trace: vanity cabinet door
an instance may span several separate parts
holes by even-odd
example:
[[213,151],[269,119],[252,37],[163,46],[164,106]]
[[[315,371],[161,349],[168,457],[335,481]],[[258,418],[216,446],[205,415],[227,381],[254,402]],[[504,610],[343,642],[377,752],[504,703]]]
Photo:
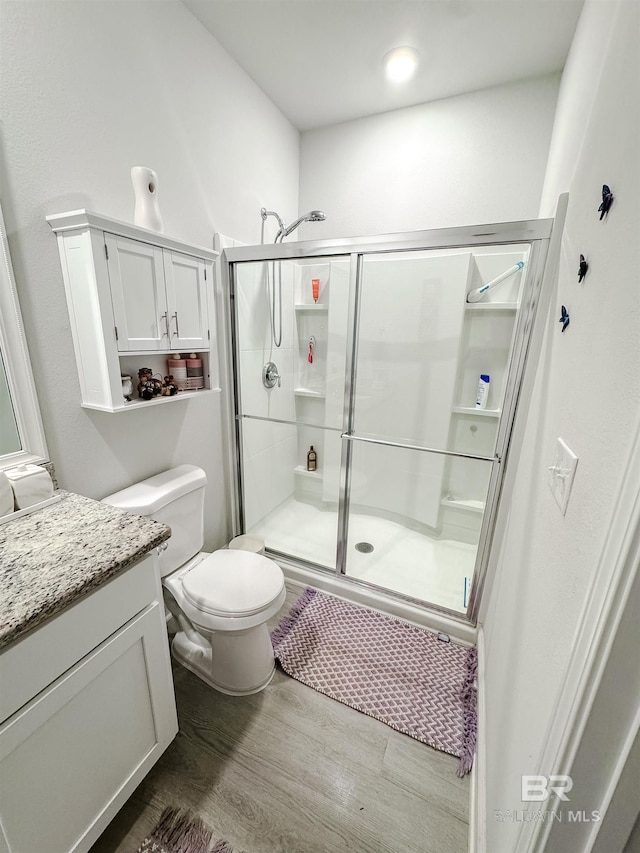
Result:
[[209,329],[207,305],[207,266],[203,260],[174,251],[163,250],[165,280],[171,341],[170,349],[181,351],[199,351],[209,348]]
[[0,727],[0,849],[15,853],[34,851],[58,853],[87,851],[178,732],[168,652],[163,607],[157,600],[50,685]]
[[169,334],[169,318],[167,304],[163,263],[163,250],[157,246],[105,233],[105,242],[110,285],[117,339],[118,352],[139,351],[165,351],[170,349]]

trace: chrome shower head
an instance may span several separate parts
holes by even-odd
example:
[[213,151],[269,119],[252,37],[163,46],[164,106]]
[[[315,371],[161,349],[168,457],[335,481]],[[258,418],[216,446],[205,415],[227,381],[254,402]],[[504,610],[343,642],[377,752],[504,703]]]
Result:
[[326,220],[326,214],[320,210],[313,210],[300,217],[288,226],[282,226],[278,236],[281,240],[292,232],[303,222],[307,221],[314,222]]

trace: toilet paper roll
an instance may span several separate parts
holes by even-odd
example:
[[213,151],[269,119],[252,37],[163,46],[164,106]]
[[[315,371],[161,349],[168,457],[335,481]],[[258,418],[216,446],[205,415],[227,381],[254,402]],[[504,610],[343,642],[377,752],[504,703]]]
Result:
[[0,471],[0,516],[6,515],[12,513],[14,510],[14,496],[11,484],[6,475],[3,471]]
[[22,509],[52,497],[54,490],[50,475],[45,469],[35,465],[28,464],[9,469],[5,473],[12,487],[16,509]]

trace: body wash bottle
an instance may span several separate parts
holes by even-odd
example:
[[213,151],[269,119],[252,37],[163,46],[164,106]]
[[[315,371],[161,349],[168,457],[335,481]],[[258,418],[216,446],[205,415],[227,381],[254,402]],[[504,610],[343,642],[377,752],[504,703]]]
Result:
[[486,409],[487,405],[490,383],[490,375],[486,374],[481,374],[479,380],[476,399],[475,408],[480,409]]

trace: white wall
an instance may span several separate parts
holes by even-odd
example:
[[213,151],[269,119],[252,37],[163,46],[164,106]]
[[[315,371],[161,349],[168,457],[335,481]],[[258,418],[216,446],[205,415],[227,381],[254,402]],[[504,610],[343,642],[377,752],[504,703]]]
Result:
[[131,222],[134,203],[129,171],[132,165],[145,164],[158,171],[160,204],[166,233],[209,247],[216,229],[246,242],[260,242],[260,206],[293,211],[297,207],[299,134],[180,2],[2,2],[0,6],[0,78],[2,111],[0,165],[4,213],[51,458],[56,466],[62,486],[96,498],[173,464],[189,462],[201,465],[209,476],[207,545],[221,544],[226,534],[219,395],[115,416],[82,410],[55,238],[45,220],[45,215],[83,207]]
[[363,235],[524,219],[537,217],[553,121],[559,78],[554,75],[494,88],[303,133],[301,138],[300,211],[321,207],[327,214],[327,221],[301,226],[301,236],[307,239]]
[[[554,773],[554,768],[538,765],[557,695],[566,676],[574,636],[610,522],[611,511],[622,478],[640,408],[639,362],[640,294],[636,270],[637,236],[640,231],[638,148],[639,142],[638,3],[587,1],[562,82],[543,214],[561,191],[570,190],[570,200],[562,246],[558,283],[554,291],[513,494],[510,499],[511,515],[500,558],[498,578],[481,616],[486,628],[486,799],[487,851],[503,853],[526,849],[516,843],[521,828],[526,835],[532,824],[495,821],[494,810],[521,810],[520,794],[521,774]],[[580,458],[566,517],[561,515],[546,484],[557,436],[564,438]],[[617,197],[608,219],[600,223],[597,211],[603,182],[609,184]],[[557,322],[561,303],[568,307],[572,323],[563,335]],[[591,266],[584,284],[577,284],[579,254],[583,253]],[[585,86],[584,67],[590,68]]]

